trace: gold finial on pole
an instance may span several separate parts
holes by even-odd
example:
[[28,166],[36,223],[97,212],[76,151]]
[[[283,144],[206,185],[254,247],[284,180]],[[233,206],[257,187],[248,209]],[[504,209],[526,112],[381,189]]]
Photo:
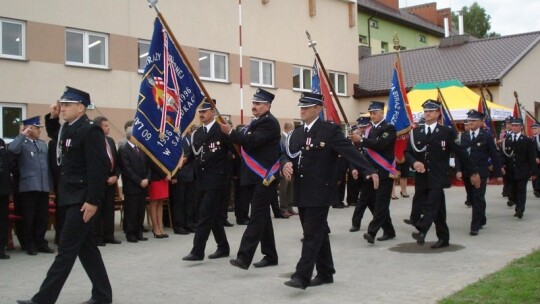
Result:
[[394,47],[393,45],[394,50],[399,51],[401,48],[399,38],[397,32],[395,32],[393,37],[393,41]]

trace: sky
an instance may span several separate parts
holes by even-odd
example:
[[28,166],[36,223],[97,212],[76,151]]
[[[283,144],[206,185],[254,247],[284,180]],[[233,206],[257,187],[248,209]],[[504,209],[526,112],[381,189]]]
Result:
[[399,0],[400,7],[411,6],[433,2],[437,2],[437,8],[441,9],[450,7],[453,12],[457,12],[464,6],[470,7],[475,2],[485,9],[487,14],[491,16],[490,22],[491,26],[490,32],[496,32],[502,35],[509,35],[536,31],[540,31],[540,18],[537,16],[540,11],[540,1],[536,0],[458,0]]

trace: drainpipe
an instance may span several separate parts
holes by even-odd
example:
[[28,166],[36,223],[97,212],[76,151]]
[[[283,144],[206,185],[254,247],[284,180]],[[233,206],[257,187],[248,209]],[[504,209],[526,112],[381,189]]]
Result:
[[369,17],[367,21],[368,33],[368,38],[367,36],[368,42],[368,46],[371,47],[371,43],[370,30],[370,21],[376,16],[372,16],[370,17]]

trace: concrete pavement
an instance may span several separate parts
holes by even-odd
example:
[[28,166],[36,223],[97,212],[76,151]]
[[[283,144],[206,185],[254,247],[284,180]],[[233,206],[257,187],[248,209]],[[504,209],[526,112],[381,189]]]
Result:
[[[359,232],[348,233],[353,208],[331,209],[329,221],[332,230],[331,241],[336,271],[335,283],[301,290],[293,289],[283,284],[293,271],[300,256],[301,242],[301,228],[298,216],[273,220],[280,265],[261,269],[251,267],[246,271],[231,266],[228,258],[195,262],[185,262],[180,259],[191,251],[193,235],[173,235],[171,230],[167,229],[171,237],[167,239],[155,239],[147,232],[148,241],[134,244],[126,242],[118,226],[116,236],[123,241],[121,245],[109,245],[100,248],[105,261],[113,288],[114,304],[207,303],[432,303],[499,269],[514,259],[524,256],[540,247],[540,199],[534,197],[530,186],[524,218],[519,220],[513,216],[513,209],[506,206],[506,200],[501,197],[501,186],[488,185],[487,225],[478,236],[469,236],[471,209],[464,205],[465,196],[464,188],[454,187],[446,191],[448,219],[451,235],[451,247],[435,251],[428,246],[437,239],[433,227],[428,234],[425,247],[418,246],[411,237],[412,228],[401,221],[409,215],[412,197],[391,201],[391,214],[397,234],[396,239],[369,245],[362,236],[372,215],[367,212]],[[15,303],[16,299],[29,299],[38,289],[55,255],[41,254],[32,257],[17,249],[9,252],[11,260],[0,260],[0,303]],[[90,297],[91,284],[77,261],[57,303],[70,304],[83,302]],[[232,253],[231,258],[235,257],[245,225],[226,229]],[[212,253],[216,247],[214,240],[210,237],[205,255]],[[258,250],[254,262],[263,257]],[[229,212],[229,220],[234,223],[234,214]],[[52,240],[52,233],[48,232],[48,239]],[[409,187],[410,194],[415,190]]]

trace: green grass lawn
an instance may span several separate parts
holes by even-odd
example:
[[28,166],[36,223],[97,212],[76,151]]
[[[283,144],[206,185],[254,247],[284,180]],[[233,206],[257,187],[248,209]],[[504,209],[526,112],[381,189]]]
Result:
[[477,282],[466,287],[462,290],[440,301],[439,304],[472,303],[495,303],[508,304],[512,303],[519,304],[536,304],[540,303],[540,249],[525,257],[514,261],[501,270],[482,279]]

